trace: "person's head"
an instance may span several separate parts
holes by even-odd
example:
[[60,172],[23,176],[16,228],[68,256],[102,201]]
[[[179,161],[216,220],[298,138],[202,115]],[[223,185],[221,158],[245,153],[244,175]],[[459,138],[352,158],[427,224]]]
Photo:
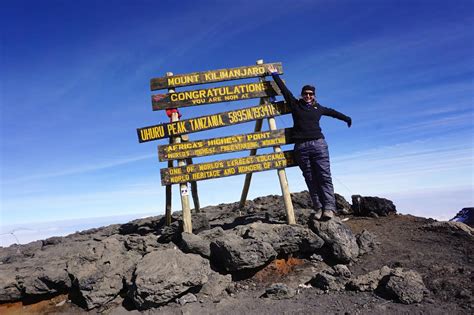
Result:
[[310,85],[306,85],[302,87],[301,93],[302,99],[307,103],[311,103],[315,101],[315,87]]

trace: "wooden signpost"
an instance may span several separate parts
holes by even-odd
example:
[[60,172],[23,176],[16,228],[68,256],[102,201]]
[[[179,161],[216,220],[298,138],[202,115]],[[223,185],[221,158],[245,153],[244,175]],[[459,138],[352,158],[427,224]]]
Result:
[[282,63],[270,63],[268,64],[260,64],[249,66],[215,70],[176,75],[172,75],[165,77],[151,79],[150,86],[152,91],[172,87],[174,88],[179,87],[218,82],[241,79],[265,76],[265,75],[269,75],[267,68],[272,65],[277,69],[279,74],[282,74]]
[[157,140],[169,137],[192,133],[202,131],[238,124],[260,119],[277,116],[290,113],[290,111],[285,102],[274,103],[266,104],[219,113],[211,115],[192,118],[174,122],[155,125],[137,129],[138,138],[140,143]]
[[281,93],[275,82],[259,82],[257,83],[251,83],[205,89],[152,95],[152,102],[153,110],[160,110],[172,107],[183,107],[207,104],[233,101],[270,96],[280,95]]
[[169,168],[161,169],[162,185],[174,184],[208,179],[222,177],[237,175],[279,168],[291,167],[296,165],[293,156],[293,151],[282,152],[260,155],[255,155],[242,158],[237,158],[212,162]]
[[[191,183],[195,208],[199,209],[196,181],[243,174],[248,175],[244,188],[246,198],[252,172],[253,173],[277,168],[287,213],[287,222],[294,225],[295,219],[284,168],[295,166],[293,151],[281,151],[280,145],[292,143],[290,135],[291,129],[277,129],[274,116],[287,114],[291,111],[284,102],[269,103],[269,97],[280,95],[280,91],[274,82],[265,80],[265,76],[270,74],[267,69],[269,65],[258,60],[257,65],[177,75],[170,73],[165,77],[152,79],[150,83],[151,90],[168,89],[168,94],[157,94],[152,96],[153,110],[169,109],[256,98],[261,98],[260,105],[203,116],[179,120],[177,113],[173,113],[171,122],[136,129],[139,143],[170,138],[170,144],[158,146],[159,161],[168,161],[168,167],[161,169],[161,182],[166,188],[166,207],[167,225],[171,220],[171,185],[178,184],[180,188],[183,217],[183,231],[192,233],[192,226],[187,183]],[[244,134],[194,141],[181,141],[182,136],[197,132],[239,124],[256,120],[256,126],[253,133]],[[248,78],[259,77],[259,82],[201,89],[190,91],[178,91],[174,88],[195,85]],[[239,151],[251,150],[251,156],[193,164],[192,158]],[[256,155],[256,149],[265,147],[273,147],[275,153]],[[270,131],[261,131],[262,121],[264,117],[268,119]],[[272,63],[278,70],[282,74],[282,63]],[[178,167],[173,167],[173,160],[178,160]]]
[[183,143],[158,146],[158,156],[160,161],[180,159],[196,157],[247,150],[269,147],[277,145],[283,145],[293,143],[290,137],[291,129],[283,129],[272,131],[264,131],[247,134],[234,135],[225,137],[194,141]]

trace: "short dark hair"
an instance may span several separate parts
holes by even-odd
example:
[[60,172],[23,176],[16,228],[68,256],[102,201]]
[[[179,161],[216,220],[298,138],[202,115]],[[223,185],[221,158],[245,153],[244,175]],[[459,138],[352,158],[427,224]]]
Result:
[[315,92],[315,87],[311,85],[307,85],[303,86],[303,87],[301,91],[301,95],[303,95],[304,91],[311,90],[314,94]]

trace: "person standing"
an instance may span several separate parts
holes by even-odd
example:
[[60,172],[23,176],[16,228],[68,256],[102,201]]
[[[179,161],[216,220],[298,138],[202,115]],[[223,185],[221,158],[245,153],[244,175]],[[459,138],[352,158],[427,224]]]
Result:
[[330,219],[334,217],[336,212],[336,205],[330,167],[330,161],[328,147],[323,134],[319,123],[321,116],[329,116],[346,122],[349,129],[353,123],[351,118],[333,109],[325,107],[320,104],[316,101],[315,91],[315,87],[311,85],[304,85],[301,91],[301,99],[296,99],[286,86],[279,76],[277,70],[273,65],[269,65],[267,69],[280,89],[284,98],[291,110],[294,125],[291,136],[295,143],[294,148],[294,153],[295,159],[302,172],[309,191],[315,212],[315,219]]

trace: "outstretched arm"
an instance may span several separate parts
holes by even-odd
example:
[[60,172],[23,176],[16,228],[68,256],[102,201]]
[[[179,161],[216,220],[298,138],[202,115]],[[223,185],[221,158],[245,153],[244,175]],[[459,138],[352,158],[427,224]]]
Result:
[[293,95],[288,89],[285,84],[281,79],[279,76],[278,71],[274,66],[275,65],[268,65],[267,69],[271,74],[273,79],[280,89],[284,98],[286,102],[290,104],[295,101],[296,101],[296,99]]
[[323,109],[323,115],[332,117],[346,122],[349,128],[350,128],[352,124],[352,120],[351,117],[345,115],[331,108],[329,108],[321,106]]

